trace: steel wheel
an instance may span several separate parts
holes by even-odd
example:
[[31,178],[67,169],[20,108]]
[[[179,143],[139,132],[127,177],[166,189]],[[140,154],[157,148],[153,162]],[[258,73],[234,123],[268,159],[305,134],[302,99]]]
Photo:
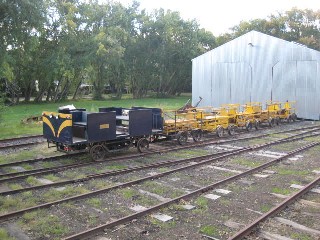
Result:
[[248,121],[246,121],[245,127],[247,131],[251,131],[252,129],[252,121],[251,123],[248,119]]
[[273,127],[275,122],[274,118],[269,117],[271,118],[268,119],[268,123],[270,127]]
[[90,148],[90,152],[91,158],[95,161],[100,161],[104,159],[106,153],[105,148],[101,145],[95,145]]
[[180,145],[183,145],[187,143],[188,137],[188,132],[184,131],[185,132],[178,132],[177,136],[177,140]]
[[218,126],[216,130],[217,135],[218,137],[222,137],[223,135],[223,128],[220,126]]
[[291,114],[292,121],[294,121],[294,123],[297,119],[297,117],[296,113],[292,113],[294,114]]
[[191,131],[191,135],[195,143],[196,142],[197,142],[201,140],[202,136],[202,132],[199,128],[199,130],[195,130]]
[[275,121],[276,125],[279,125],[280,123],[280,118],[278,117],[276,117]]
[[257,131],[260,127],[260,122],[257,118],[254,123],[254,126]]
[[235,134],[235,126],[233,125],[229,125],[228,128],[228,134],[231,136]]
[[137,148],[140,153],[142,153],[146,151],[148,148],[149,150],[149,144],[148,140],[144,138],[140,138],[137,143]]

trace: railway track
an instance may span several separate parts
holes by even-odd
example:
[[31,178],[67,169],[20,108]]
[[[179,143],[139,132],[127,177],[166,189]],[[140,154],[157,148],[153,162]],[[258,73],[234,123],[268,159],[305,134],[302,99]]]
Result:
[[[43,135],[33,135],[31,136],[26,136],[13,138],[7,139],[0,139],[0,150],[17,147],[23,147],[37,144],[45,142],[44,138],[43,140]],[[29,141],[32,140],[34,139],[37,141]]]
[[[20,216],[24,213],[39,209],[46,208],[51,206],[60,204],[65,202],[78,200],[83,199],[124,187],[128,187],[145,181],[155,179],[177,172],[205,165],[211,163],[219,161],[223,159],[250,151],[258,150],[259,149],[277,144],[279,144],[304,138],[299,135],[300,137],[296,136],[292,136],[285,139],[278,140],[256,146],[243,148],[235,151],[225,153],[220,156],[214,157],[205,156],[191,159],[193,162],[198,160],[198,162],[193,163],[167,171],[154,175],[145,177],[135,180],[123,183],[117,184],[113,186],[83,194],[78,195],[51,202],[46,203],[12,212],[6,214],[0,215],[0,219],[1,221],[9,219],[13,217]],[[300,151],[302,151],[319,144],[318,143],[314,143],[302,148],[291,152],[287,154],[283,157],[278,158],[273,161],[247,172],[248,173],[262,169],[285,158],[293,155]],[[129,171],[137,171],[137,169],[127,169],[122,171],[125,172]],[[235,178],[231,178],[227,181],[240,177],[245,175],[244,174],[240,174]],[[201,192],[206,188],[203,188],[196,192]],[[111,174],[117,174],[121,173],[121,169],[118,173],[115,172]],[[143,168],[149,168],[155,166],[146,166]],[[187,196],[187,195],[176,199],[181,199]],[[168,165],[170,163],[164,163],[164,165]],[[311,134],[310,136],[315,136],[315,134]],[[99,175],[93,176],[97,178]],[[159,163],[158,167],[162,165]],[[222,182],[218,184],[226,183]],[[187,160],[190,161],[190,159]]]
[[304,187],[299,191],[293,195],[289,197],[282,202],[280,204],[273,208],[269,211],[247,226],[236,233],[231,237],[230,236],[229,240],[239,240],[249,235],[259,227],[259,225],[268,219],[274,216],[283,210],[288,206],[296,201],[311,190],[320,183],[320,176],[316,178],[311,182]]
[[[250,147],[243,147],[236,150],[225,151],[218,153],[214,153],[208,160],[208,156],[202,156],[202,159],[191,158],[187,159],[190,165],[184,166],[154,175],[142,178],[144,180],[137,179],[132,181],[126,182],[92,192],[87,194],[82,194],[51,202],[13,212],[13,215],[4,214],[0,216],[0,220],[4,221],[38,209],[44,209],[53,206],[58,206],[63,203],[77,200],[77,202],[83,199],[88,199],[101,194],[105,194],[113,190],[128,188],[147,181],[160,178],[185,170],[197,168],[200,166],[205,166],[212,163],[248,152],[270,147],[272,142]],[[134,175],[139,171],[147,169],[154,169],[166,166],[173,166],[187,161],[186,159],[162,162],[163,165],[148,165],[139,166],[142,168],[137,167],[130,169],[123,169],[109,172],[110,175],[96,174],[85,176],[89,178],[68,180],[61,183],[57,182],[50,186],[50,184],[41,186],[37,186],[33,189],[26,188],[16,192],[8,192],[2,195],[12,195],[20,192],[30,192],[37,189],[61,186],[74,183],[79,184],[91,179],[95,179],[121,175],[127,173],[133,173]],[[310,135],[307,129],[295,129],[295,131],[305,131],[294,136],[290,136],[291,140],[300,140],[304,138],[317,136],[317,133]],[[284,156],[276,159],[275,163],[285,159],[298,153],[298,151],[304,151],[309,147],[311,148],[317,145],[317,143],[304,146],[307,148],[296,149],[297,151],[291,151]],[[287,140],[282,140],[272,141],[274,145],[290,142],[288,137]],[[86,233],[89,238],[94,234],[99,233],[101,229],[90,233]],[[116,226],[132,220],[115,223]],[[218,142],[222,144],[228,143],[225,139]],[[307,128],[311,131],[317,131],[317,128]],[[201,191],[194,195],[195,197],[203,192]],[[77,236],[75,239],[86,237],[84,236]],[[111,227],[110,225],[102,229],[107,229]],[[250,137],[246,138],[242,140],[250,140]],[[227,139],[229,140],[235,141],[239,139]],[[257,138],[261,138],[261,136],[254,136]],[[173,205],[170,202],[167,206]],[[154,210],[149,213],[152,213],[158,210]],[[123,216],[117,220],[125,218]],[[271,134],[262,134],[268,136]],[[191,146],[182,146],[188,148]],[[274,135],[278,133],[270,133]],[[148,213],[140,216],[148,215]],[[179,169],[178,172],[174,170]],[[188,198],[186,196],[183,200]],[[288,132],[294,131],[293,129]],[[222,186],[225,183],[221,183]]]
[[[160,154],[166,152],[174,151],[204,146],[213,145],[211,144],[230,143],[236,141],[244,141],[250,139],[260,138],[269,136],[272,134],[264,134],[260,135],[241,138],[222,140],[209,140],[202,142],[197,142],[183,146],[176,146],[172,147],[158,148],[158,150],[154,150],[141,154],[135,154],[127,156],[117,157],[109,159],[109,161],[114,161],[125,160],[138,157],[145,156],[152,154]],[[69,164],[67,165],[48,168],[35,169],[21,172],[16,172],[10,173],[0,174],[0,183],[4,183],[9,181],[13,181],[26,178],[32,176],[36,176],[63,171],[69,169],[90,166],[94,164],[98,164],[100,163],[87,162],[83,163]],[[314,127],[310,128],[304,128],[297,130],[291,130],[281,131],[277,133],[286,133],[294,131],[306,131],[295,135],[298,136],[304,135],[319,129],[320,128]],[[51,157],[47,160],[58,160],[63,159],[64,156],[59,156],[57,157]],[[103,173],[98,175],[94,175],[88,176],[89,179],[97,177],[104,177]],[[84,181],[86,180],[70,180],[70,184],[72,182]],[[176,161],[169,161],[165,164],[174,164]],[[29,190],[38,188],[42,188],[44,186],[38,186],[34,188],[29,188]],[[222,153],[218,153],[215,155],[222,155],[227,152],[223,152]],[[56,186],[60,183],[52,183],[52,186]],[[7,194],[6,192],[0,192],[0,195]],[[139,168],[132,168],[131,172],[138,169]],[[158,164],[151,164],[149,168],[152,166],[156,166]],[[22,190],[14,190],[13,193],[18,192]],[[75,157],[80,155],[81,153],[77,154],[74,154]],[[189,160],[195,162],[196,158]],[[13,166],[11,165],[5,164],[5,166]],[[204,156],[199,158],[204,158],[208,156]],[[28,161],[23,161],[24,163]],[[35,161],[39,161],[38,159]],[[109,174],[112,175],[112,173]]]
[[[306,131],[297,135],[298,136],[303,135],[320,129],[320,128],[312,126],[314,127],[306,127],[299,129],[295,129],[280,131],[276,133],[266,134],[262,134],[255,136],[251,136],[247,137],[230,139],[218,140],[208,140],[200,142],[191,143],[187,145],[183,146],[165,147],[163,148],[161,147],[156,150],[152,150],[141,154],[132,154],[128,156],[125,156],[110,158],[109,161],[117,161],[130,159],[134,158],[138,158],[142,156],[146,156],[152,154],[161,154],[161,153],[174,151],[193,148],[201,146],[206,146],[214,144],[229,143],[237,141],[242,141],[270,136],[272,134],[281,134],[296,131]],[[28,170],[21,172],[17,172],[0,174],[0,183],[22,179],[32,176],[36,176],[63,171],[69,169],[89,166],[99,163],[88,162],[83,163],[79,163],[53,167]],[[4,166],[12,166],[23,163],[29,163],[35,161],[35,162],[47,160],[46,161],[60,160],[67,156],[56,156],[58,157],[53,157],[31,160],[26,160],[19,162],[15,164],[6,164],[0,165],[0,168]],[[76,157],[81,155],[82,153],[67,155],[68,156]],[[1,195],[6,193],[0,192]]]
[[[186,200],[207,192],[210,190],[217,188],[234,181],[260,171],[271,166],[276,164],[285,159],[289,157],[316,146],[320,144],[319,142],[315,142],[317,143],[312,143],[299,148],[292,151],[283,156],[277,158],[259,166],[238,174],[232,176],[216,182],[188,193],[172,199],[168,200],[156,205],[146,209],[138,212],[118,219],[98,226],[84,231],[70,236],[65,238],[65,240],[78,239],[82,239],[90,237],[107,229],[113,228],[117,226],[125,224],[135,219],[138,219],[142,217],[179,202],[180,201],[186,201]],[[241,231],[238,238],[238,234],[233,238],[230,239],[239,239],[243,236]],[[319,181],[319,178],[308,185],[313,186]],[[243,149],[238,152],[241,153],[250,149]],[[286,201],[285,205],[286,204],[290,201]],[[282,209],[280,207],[275,209]],[[160,176],[154,176],[155,178]],[[254,226],[252,226],[251,231]],[[250,231],[247,230],[243,232]],[[302,191],[302,193],[306,191]]]

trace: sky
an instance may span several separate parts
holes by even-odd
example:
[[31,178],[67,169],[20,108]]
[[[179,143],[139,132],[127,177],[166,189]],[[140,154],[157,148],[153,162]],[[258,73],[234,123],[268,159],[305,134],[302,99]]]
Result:
[[[249,20],[259,18],[265,19],[272,14],[277,14],[277,12],[283,12],[289,10],[294,7],[301,9],[305,9],[308,8],[314,10],[320,9],[320,0],[217,0],[219,1],[211,0],[136,0],[140,2],[140,9],[146,9],[150,14],[153,9],[157,9],[162,8],[166,10],[168,9],[180,12],[181,17],[186,20],[196,19],[200,26],[211,32],[216,36],[228,32],[231,27],[239,24],[241,20]],[[133,0],[113,0],[119,2],[127,6],[131,4]]]

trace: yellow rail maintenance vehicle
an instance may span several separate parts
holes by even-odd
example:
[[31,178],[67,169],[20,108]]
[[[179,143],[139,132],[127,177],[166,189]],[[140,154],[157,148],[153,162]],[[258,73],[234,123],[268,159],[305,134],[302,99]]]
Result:
[[[216,133],[218,137],[222,137],[224,133],[224,131],[230,130],[229,129],[229,117],[226,115],[224,115],[225,113],[222,114],[221,109],[215,109],[211,107],[208,107],[204,108],[197,108],[196,111],[197,115],[198,127],[204,133],[216,132]],[[231,134],[229,131],[229,134]]]
[[163,112],[163,130],[162,135],[163,135],[170,138],[175,137],[180,145],[184,144],[188,141],[188,137],[191,135],[194,141],[198,141],[202,138],[202,134],[196,117],[198,113],[190,110],[186,112],[170,111]]
[[226,104],[222,105],[222,108],[226,109],[227,113],[229,117],[229,123],[231,124],[235,124],[232,126],[240,128],[244,128],[243,127],[248,131],[249,131],[254,127],[258,130],[259,122],[257,119],[257,115],[258,117],[260,113],[259,106],[257,103],[248,103],[242,106],[243,110],[244,111],[240,111],[241,104]]
[[290,101],[292,102],[287,101],[285,102],[280,102],[279,105],[279,110],[277,114],[279,119],[279,121],[287,121],[288,123],[292,121],[296,121],[297,120],[297,116],[295,112],[295,108],[293,107],[295,103],[295,101]]
[[277,115],[278,115],[279,108],[279,104],[278,102],[274,102],[270,101],[266,103],[266,109],[264,110],[263,111],[261,106],[261,110],[259,118],[258,116],[259,122],[260,123],[266,123],[271,127],[272,127],[276,124],[278,125],[280,121],[280,120]]

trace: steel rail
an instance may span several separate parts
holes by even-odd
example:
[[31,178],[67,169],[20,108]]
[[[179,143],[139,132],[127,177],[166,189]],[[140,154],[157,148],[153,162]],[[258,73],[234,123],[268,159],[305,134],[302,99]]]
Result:
[[38,158],[32,159],[27,159],[25,160],[12,162],[0,164],[0,168],[6,167],[19,165],[27,163],[34,163],[44,161],[54,161],[59,160],[64,158],[73,157],[84,154],[83,152],[76,152],[78,153],[73,153],[55,156],[45,157]]
[[64,238],[64,240],[68,240],[81,239],[92,236],[95,233],[102,231],[103,229],[110,228],[123,224],[138,218],[146,215],[160,209],[172,204],[178,202],[183,199],[189,198],[208,191],[218,187],[222,185],[233,181],[248,175],[266,168],[288,157],[305,150],[313,147],[320,144],[320,142],[315,142],[317,143],[312,143],[305,146],[292,151],[286,155],[273,160],[261,165],[257,167],[236,175],[230,177],[217,182],[207,186],[201,188],[194,191],[172,199],[166,201],[154,206],[142,211],[130,215],[108,223],[100,225],[94,228],[86,230],[82,232]]
[[34,135],[26,136],[11,138],[0,139],[0,143],[12,141],[16,141],[32,138],[38,138],[43,137],[42,133],[41,135]]
[[246,236],[250,234],[258,225],[267,219],[275,215],[281,211],[286,207],[295,201],[306,193],[310,190],[320,182],[320,176],[314,180],[299,191],[293,195],[289,197],[278,205],[263,215],[252,223],[236,233],[231,237],[227,240],[234,240],[241,239]]
[[[189,148],[193,148],[201,146],[205,146],[213,144],[227,143],[237,141],[249,140],[263,137],[268,136],[274,134],[278,134],[287,132],[298,131],[302,131],[307,129],[311,129],[311,130],[295,135],[297,136],[306,134],[320,128],[315,126],[299,129],[294,129],[282,131],[275,133],[262,134],[257,136],[246,137],[242,138],[213,141],[211,140],[204,142],[195,142],[195,143],[182,146],[177,146],[170,148],[165,148],[161,150],[149,151],[141,154],[134,154],[127,156],[117,157],[108,159],[108,161],[116,161],[145,156],[158,153],[174,151]],[[83,167],[94,164],[94,163],[90,162],[82,163],[72,164],[50,168],[43,168],[18,172],[2,174],[0,176],[0,183],[8,181],[17,180],[29,177],[30,176],[34,176],[57,172],[65,170],[76,167]],[[95,163],[99,163],[105,161],[96,161]],[[71,155],[72,156],[83,153],[78,153]],[[63,158],[64,154],[58,158]],[[27,160],[23,162],[31,161],[31,160]],[[49,157],[50,160],[53,157]],[[36,161],[41,161],[40,159]],[[7,166],[9,165],[5,164]]]
[[[195,163],[164,172],[151,176],[149,176],[135,180],[124,183],[119,184],[109,187],[103,189],[97,190],[87,193],[82,194],[51,202],[42,204],[12,212],[0,216],[0,220],[4,220],[38,209],[43,208],[47,208],[53,205],[55,205],[72,200],[77,200],[85,198],[110,191],[116,189],[124,187],[133,186],[131,185],[137,184],[144,181],[154,179],[165,176],[172,173],[196,167],[220,160],[224,158],[237,155],[248,151],[255,150],[268,146],[281,143],[287,141],[282,140],[278,140],[268,143],[247,148],[241,149],[231,153],[227,153],[221,156],[202,161],[198,163]],[[292,151],[292,152],[288,153],[285,157],[290,156],[296,152]],[[284,157],[281,157],[277,159],[283,159]],[[287,140],[290,138],[292,137],[288,137]],[[311,145],[316,145],[319,143]]]
[[[211,157],[223,155],[229,153],[237,152],[239,150],[249,148],[249,147],[242,147],[241,149],[237,149],[211,154],[203,155],[198,157],[194,157],[186,159],[174,160],[163,161],[161,162],[134,167],[100,173],[96,174],[88,175],[82,178],[75,179],[56,182],[42,185],[27,187],[25,188],[0,192],[0,195],[7,195],[14,194],[27,191],[59,186],[69,184],[87,181],[91,179],[98,178],[102,178],[116,175],[121,174],[153,168],[162,167],[176,164],[185,163],[196,161],[200,161]],[[295,138],[296,136],[289,137],[289,139],[283,139],[282,143],[288,141],[293,141],[302,139],[308,137],[316,136],[318,134],[311,134],[313,135]]]

